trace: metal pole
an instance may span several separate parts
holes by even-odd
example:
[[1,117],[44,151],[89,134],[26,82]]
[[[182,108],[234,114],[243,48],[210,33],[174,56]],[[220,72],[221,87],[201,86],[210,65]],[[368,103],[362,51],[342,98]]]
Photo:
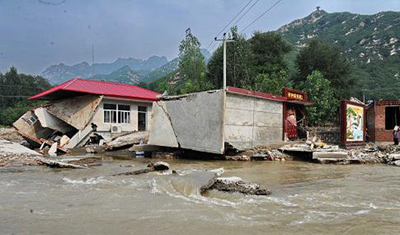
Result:
[[226,90],[226,33],[224,33],[223,36],[223,89]]
[[226,33],[223,34],[223,39],[219,39],[215,38],[215,41],[222,41],[223,43],[223,89],[226,90],[226,66],[227,68],[226,59],[226,43],[229,42],[233,42],[234,40],[226,38]]

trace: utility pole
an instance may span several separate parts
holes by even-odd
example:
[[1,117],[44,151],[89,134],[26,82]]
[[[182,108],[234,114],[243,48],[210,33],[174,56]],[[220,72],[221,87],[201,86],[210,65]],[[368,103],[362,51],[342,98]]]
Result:
[[94,45],[92,42],[92,57],[91,72],[92,73],[91,75],[93,78],[94,74],[94,68],[93,63],[94,65]]
[[217,39],[217,37],[215,37],[215,41],[222,41],[223,43],[223,89],[226,90],[226,43],[229,42],[234,42],[234,40],[232,39],[227,39],[226,37],[226,33],[223,34],[223,39]]
[[363,102],[365,105],[366,99],[366,89],[363,89]]

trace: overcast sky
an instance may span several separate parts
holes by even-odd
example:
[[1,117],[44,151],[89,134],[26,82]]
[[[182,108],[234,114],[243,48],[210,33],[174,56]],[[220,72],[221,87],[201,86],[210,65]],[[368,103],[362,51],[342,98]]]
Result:
[[[93,43],[95,54],[95,62],[111,62],[119,58],[131,57],[145,59],[153,55],[166,56],[170,60],[177,56],[179,43],[184,37],[186,28],[190,27],[193,34],[197,36],[205,49],[220,30],[245,6],[250,0],[0,0],[0,71],[5,72],[12,65],[16,66],[19,71],[25,73],[40,74],[48,65],[62,63],[71,65],[84,61],[91,63],[91,48]],[[374,14],[380,11],[400,11],[400,0],[284,0],[244,32],[249,36],[255,30],[267,31],[274,30],[296,19],[307,16],[318,6],[329,12],[337,12],[346,11],[363,14]],[[240,31],[278,0],[261,0],[237,23]]]

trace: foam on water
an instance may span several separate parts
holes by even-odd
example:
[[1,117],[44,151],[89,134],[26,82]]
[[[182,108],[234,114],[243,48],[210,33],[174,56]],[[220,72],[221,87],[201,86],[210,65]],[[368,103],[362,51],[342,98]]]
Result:
[[64,182],[75,185],[95,185],[104,182],[111,182],[105,179],[102,175],[101,177],[97,177],[85,179],[75,180],[69,179],[68,177],[64,177],[63,180]]

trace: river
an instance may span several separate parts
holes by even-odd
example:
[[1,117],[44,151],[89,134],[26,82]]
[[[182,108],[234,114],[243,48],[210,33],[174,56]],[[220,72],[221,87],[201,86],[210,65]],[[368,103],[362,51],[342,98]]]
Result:
[[201,171],[223,167],[225,171],[224,176],[238,176],[249,182],[257,183],[271,190],[271,196],[251,196],[213,191],[200,195],[181,181],[177,181],[169,174],[152,173],[134,176],[108,176],[115,173],[145,168],[150,159],[135,159],[131,160],[105,160],[103,165],[84,170],[56,170],[43,167],[29,167],[10,169],[0,169],[0,234],[197,234],[348,234],[398,234],[400,229],[400,168],[386,165],[322,165],[300,162],[242,162],[171,160],[167,161],[181,176],[194,171]]

